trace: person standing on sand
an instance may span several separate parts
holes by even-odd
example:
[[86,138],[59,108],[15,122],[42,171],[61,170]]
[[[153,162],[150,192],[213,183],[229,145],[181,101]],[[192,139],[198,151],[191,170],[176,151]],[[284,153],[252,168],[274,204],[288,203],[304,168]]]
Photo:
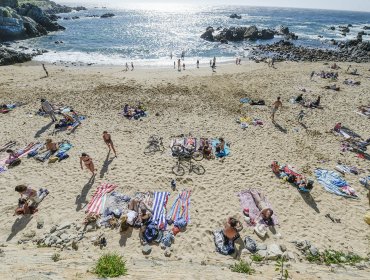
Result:
[[129,69],[128,63],[126,61],[125,67],[126,67],[125,71],[127,72]]
[[210,61],[210,67],[212,67],[212,58]]
[[174,68],[175,70],[176,64],[175,60],[173,64],[174,64]]
[[185,72],[185,63],[183,63],[183,69]]
[[198,70],[199,68],[199,58],[196,63]]
[[273,103],[272,108],[273,106],[272,110],[271,119],[272,117],[272,122],[275,123],[274,116],[275,118],[275,113],[276,113],[278,109],[282,107],[282,103],[280,99],[282,98],[278,97],[277,96],[277,100]]
[[105,143],[105,145],[106,143],[109,149],[109,153],[111,149],[113,150],[115,157],[117,157],[116,153],[111,136],[107,131],[104,131],[103,134],[103,139]]
[[181,61],[179,58],[177,63],[178,67],[178,71],[181,71]]
[[173,56],[172,51],[170,54],[170,58],[172,61]]
[[44,112],[50,116],[52,121],[53,122],[57,121],[57,119],[55,115],[54,110],[51,104],[45,99],[41,99],[41,106]]
[[83,170],[83,167],[82,162],[84,162],[86,168],[92,172],[92,173],[94,177],[95,173],[96,170],[92,161],[92,158],[88,155],[86,153],[82,153],[80,158],[80,162],[81,170]]
[[131,71],[135,70],[134,69],[134,65],[132,61],[131,63]]
[[46,76],[47,78],[49,75],[47,70],[46,69],[45,65],[43,63],[42,65],[44,72],[45,70]]

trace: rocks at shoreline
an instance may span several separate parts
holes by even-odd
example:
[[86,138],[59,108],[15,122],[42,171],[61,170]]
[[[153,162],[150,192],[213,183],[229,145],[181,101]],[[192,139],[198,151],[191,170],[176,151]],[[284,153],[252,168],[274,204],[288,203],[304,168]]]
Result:
[[228,43],[228,41],[236,41],[249,40],[253,41],[258,40],[266,40],[273,39],[275,35],[282,35],[287,40],[293,39],[294,40],[298,38],[295,34],[290,32],[288,27],[280,26],[278,30],[266,29],[259,30],[256,26],[253,25],[249,27],[240,27],[218,28],[215,30],[212,26],[207,27],[206,31],[200,36],[202,39],[213,42],[215,41],[223,43]]
[[[44,53],[48,51],[44,50],[34,50],[30,53],[26,53],[17,51],[11,48],[4,46],[3,47],[0,43],[0,66],[11,65],[13,64],[26,62],[31,60],[34,56],[43,54]],[[20,46],[19,49],[25,50],[28,48]]]
[[233,15],[232,13],[229,17],[233,19],[240,19],[243,17],[241,15],[237,15],[235,12]]
[[254,48],[250,53],[249,58],[257,62],[264,61],[272,57],[277,61],[329,61],[358,62],[358,63],[365,62],[370,62],[370,42],[362,42],[362,40],[352,40],[338,44],[338,50],[332,50],[308,48],[300,46],[296,46],[290,42],[283,40],[270,45],[260,45]]
[[102,15],[101,14],[100,18],[108,18],[113,17],[116,15],[112,13],[107,13]]

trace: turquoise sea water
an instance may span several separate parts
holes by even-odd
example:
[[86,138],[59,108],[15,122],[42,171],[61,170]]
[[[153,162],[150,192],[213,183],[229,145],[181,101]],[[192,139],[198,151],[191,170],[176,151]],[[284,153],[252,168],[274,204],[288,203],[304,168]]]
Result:
[[[43,37],[31,39],[21,43],[36,48],[44,48],[50,51],[42,56],[37,56],[36,60],[52,62],[63,61],[121,65],[128,61],[135,61],[136,65],[158,66],[166,66],[172,63],[169,57],[172,51],[175,60],[185,50],[185,60],[194,61],[199,58],[202,63],[208,63],[210,58],[214,56],[218,57],[218,61],[231,61],[236,56],[247,56],[249,48],[255,44],[270,43],[283,39],[278,37],[272,40],[252,42],[230,42],[229,45],[204,41],[200,36],[208,26],[218,27],[241,26],[255,25],[259,28],[275,28],[282,24],[288,26],[292,32],[296,33],[299,37],[295,44],[315,47],[329,48],[328,39],[345,40],[356,37],[357,33],[366,25],[370,26],[370,13],[339,11],[278,8],[236,6],[191,6],[149,7],[143,6],[135,8],[100,8],[91,7],[89,10],[59,15],[63,17],[79,16],[77,20],[59,20],[60,24],[66,27],[66,31],[53,33]],[[347,25],[352,24],[351,32],[344,38],[337,29],[333,31],[328,29],[329,26]],[[86,17],[90,15],[101,15],[108,12],[115,13],[115,17],[106,19]],[[242,16],[241,20],[228,18],[231,13],[236,13]],[[63,44],[55,44],[55,41],[63,41]],[[364,40],[369,40],[370,36],[364,36]],[[364,31],[370,34],[370,30]]]

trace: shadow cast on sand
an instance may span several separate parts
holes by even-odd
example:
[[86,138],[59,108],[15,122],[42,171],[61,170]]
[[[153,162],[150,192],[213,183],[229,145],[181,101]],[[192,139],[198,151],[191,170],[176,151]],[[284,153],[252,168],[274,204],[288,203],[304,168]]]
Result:
[[[81,189],[81,194],[77,195],[75,203],[77,205],[76,207],[76,211],[78,211],[85,207],[86,206],[88,202],[86,201],[87,195],[88,193],[95,181],[95,176],[94,174],[84,186],[82,190]],[[82,208],[82,204],[86,204],[83,206]]]
[[129,227],[126,231],[120,233],[121,237],[119,241],[119,244],[122,248],[122,246],[126,246],[127,239],[131,237],[133,232],[133,227]]
[[278,124],[279,123],[273,122],[274,126],[281,132],[285,133],[286,134],[287,133],[287,129]]
[[103,178],[105,173],[109,172],[108,171],[109,166],[112,162],[114,159],[115,158],[109,159],[110,153],[110,149],[109,151],[104,162],[102,167],[100,171],[100,178]]
[[13,226],[12,226],[10,235],[7,237],[6,241],[10,241],[13,238],[21,231],[25,228],[26,228],[27,224],[32,220],[33,216],[33,215],[28,214],[30,215],[24,215],[21,217],[16,219],[14,222]]
[[47,130],[55,123],[51,121],[52,122],[50,122],[46,125],[42,127],[42,128],[37,131],[34,137],[37,138],[38,138]]
[[310,193],[299,192],[303,199],[306,203],[308,205],[318,213],[320,213],[320,211],[318,207],[317,208],[317,204],[314,199],[311,195]]

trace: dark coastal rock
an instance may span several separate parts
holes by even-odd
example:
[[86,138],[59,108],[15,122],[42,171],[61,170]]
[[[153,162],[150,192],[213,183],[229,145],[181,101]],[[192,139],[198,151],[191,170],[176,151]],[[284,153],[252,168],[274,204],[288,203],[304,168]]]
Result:
[[42,9],[32,4],[27,3],[22,5],[18,8],[17,9],[18,14],[22,16],[25,16],[31,18],[36,22],[41,25],[48,31],[53,31],[64,30],[65,28],[61,26],[57,23],[52,21],[45,12],[42,11]]
[[258,39],[266,40],[273,39],[274,37],[275,32],[273,30],[267,29],[263,29],[262,31],[258,33]]
[[278,30],[278,34],[283,35],[288,35],[290,32],[288,27],[281,25]]
[[108,18],[113,17],[116,15],[112,13],[107,13],[100,16],[102,18]]
[[328,28],[330,29],[328,30],[333,30],[333,31],[337,29],[333,26],[332,26]]
[[0,66],[9,65],[11,65],[17,63],[21,63],[32,60],[33,55],[31,54],[27,54],[13,50],[8,48],[2,47],[0,47]]
[[210,41],[217,41],[223,43],[228,43],[228,41],[256,40],[260,39],[265,40],[274,39],[275,31],[268,29],[264,29],[259,31],[256,26],[244,27],[237,27],[233,27],[221,29],[217,28],[216,33],[213,27],[208,27],[204,33],[200,37],[205,40]]
[[245,39],[256,40],[258,36],[258,30],[256,26],[251,26],[247,28],[244,34],[244,37]]
[[[290,42],[281,40],[282,41],[269,45],[259,45],[252,50],[250,54],[250,59],[260,62],[265,60],[273,56],[276,61],[331,61],[354,62],[361,63],[370,61],[370,42],[362,42],[359,40],[350,40],[346,42],[342,42],[338,44],[338,50],[331,50],[308,48],[300,46],[296,46]],[[335,40],[331,41],[335,44]]]
[[47,33],[47,30],[41,25],[37,23],[32,19],[28,17],[22,17],[23,21],[23,24],[26,30],[27,31],[25,31],[28,37],[37,37],[48,34]]
[[214,41],[213,33],[214,31],[213,27],[208,27],[205,32],[201,35],[201,38],[208,41],[212,41],[210,42]]
[[243,17],[240,15],[238,15],[235,13],[229,16],[229,17],[233,19],[240,19]]
[[370,30],[370,26],[364,26],[363,29],[366,30]]
[[347,26],[339,26],[339,28],[340,32],[345,33],[349,33],[350,31],[349,27]]

